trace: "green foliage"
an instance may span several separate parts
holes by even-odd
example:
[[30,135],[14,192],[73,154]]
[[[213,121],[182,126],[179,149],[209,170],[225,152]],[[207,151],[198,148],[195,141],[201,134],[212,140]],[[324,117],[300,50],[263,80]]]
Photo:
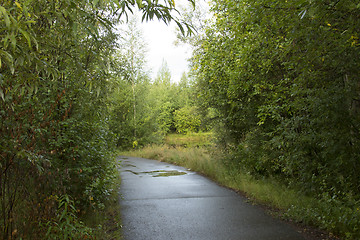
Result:
[[[107,130],[105,117],[106,111],[104,96],[109,89],[106,85],[107,72],[102,69],[108,59],[106,55],[111,53],[115,35],[106,29],[112,22],[102,22],[97,28],[93,28],[96,21],[101,21],[101,15],[92,14],[93,8],[82,3],[78,6],[69,1],[46,3],[42,1],[32,1],[20,2],[6,1],[2,6],[4,21],[1,22],[1,28],[5,28],[1,33],[2,66],[0,70],[1,106],[1,129],[2,137],[0,141],[1,149],[1,212],[6,214],[1,220],[1,236],[5,239],[11,236],[26,238],[36,238],[42,234],[33,230],[34,223],[49,219],[54,212],[41,205],[50,195],[67,193],[72,195],[76,201],[88,203],[85,188],[94,182],[107,176],[106,167],[111,160],[111,137]],[[35,210],[23,211],[22,207]],[[10,24],[7,23],[7,18],[12,19]],[[21,181],[11,179],[21,177]],[[3,56],[8,56],[4,61]]]
[[148,71],[146,69],[146,44],[143,40],[142,32],[138,29],[136,17],[133,17],[127,25],[122,36],[121,47],[115,56],[114,67],[118,73],[114,78],[118,83],[116,90],[111,94],[110,101],[112,102],[110,118],[110,128],[116,135],[117,146],[121,148],[130,148],[139,145],[141,146],[152,141],[152,134],[155,130],[155,124],[149,116],[151,115],[151,107],[149,97],[150,80]]
[[76,209],[73,202],[68,195],[64,195],[58,199],[59,204],[57,213],[56,214],[56,219],[47,223],[47,227],[48,227],[46,235],[46,239],[57,240],[57,239],[61,240],[66,239],[72,240],[81,239],[92,239],[92,229],[85,226],[76,216]]
[[[156,78],[150,89],[150,100],[152,103],[154,121],[157,123],[157,130],[156,135],[158,135],[162,141],[164,139],[165,135],[172,132],[181,132],[198,131],[201,123],[200,117],[195,106],[195,94],[193,84],[184,72],[180,82],[177,84],[171,82],[171,74],[165,61],[163,64],[160,69]],[[193,114],[187,116],[185,114]]]
[[[321,199],[324,193],[346,204],[357,206],[360,198],[358,183],[360,178],[358,125],[359,121],[359,86],[358,82],[360,51],[358,40],[360,12],[358,6],[352,1],[267,1],[239,1],[219,0],[213,2],[212,10],[216,19],[206,30],[202,38],[195,42],[197,48],[194,53],[192,65],[198,80],[198,89],[203,109],[214,108],[219,116],[214,119],[218,125],[219,141],[229,150],[236,165],[257,177],[272,176],[288,184],[300,187],[305,194],[318,194]],[[352,234],[357,234],[354,228]]]
[[[162,5],[156,1],[107,1],[63,0],[59,1],[31,0],[12,1],[4,0],[0,7],[0,154],[0,235],[1,239],[41,239],[45,234],[36,224],[53,218],[55,214],[53,202],[48,196],[59,195],[70,195],[77,205],[84,208],[88,206],[101,207],[103,201],[109,194],[109,188],[115,168],[113,162],[114,134],[109,130],[111,105],[109,97],[117,86],[115,75],[126,77],[126,65],[114,69],[114,57],[118,36],[113,26],[136,5],[147,19],[159,18],[167,23],[173,20],[178,24],[182,23],[172,16],[175,1],[166,1]],[[68,215],[71,222],[72,215]]]
[[205,147],[209,147],[213,145],[213,143],[214,137],[212,132],[201,132],[195,133],[191,132],[193,133],[182,134],[172,133],[173,134],[168,134],[165,139],[165,144],[172,147],[176,148],[181,147],[188,148]]
[[196,107],[192,107],[186,106],[184,107],[174,111],[174,124],[177,132],[179,133],[183,133],[196,132],[198,131],[201,124],[201,120]]
[[176,105],[177,93],[176,85],[171,82],[171,73],[168,67],[166,62],[164,61],[158,72],[157,76],[154,81],[150,89],[149,97],[151,99],[153,118],[156,124],[156,130],[155,134],[159,140],[163,140],[166,134],[173,130],[173,113],[177,107]]
[[[180,119],[178,118],[178,124],[175,123],[175,115],[179,115],[183,110],[188,109],[193,113],[197,115],[194,100],[195,94],[192,82],[185,73],[178,84],[171,82],[171,73],[165,61],[163,63],[155,79],[150,83],[148,72],[146,70],[146,44],[142,39],[141,31],[138,30],[135,19],[131,19],[127,29],[123,35],[121,44],[122,48],[116,55],[113,64],[117,74],[114,78],[118,85],[116,89],[112,92],[110,99],[111,103],[110,128],[115,134],[117,139],[117,146],[122,149],[136,148],[148,144],[161,142],[168,133],[177,131],[176,127],[180,127]],[[197,131],[199,127],[199,115],[196,120],[192,120],[191,126],[187,126],[187,131]],[[174,112],[178,110],[181,110],[176,114]]]
[[298,204],[297,206],[293,205],[289,208],[285,214],[285,216],[290,217],[298,221],[311,225],[319,226],[323,229],[326,229],[337,235],[340,235],[344,237],[344,239],[358,239],[360,236],[359,230],[360,218],[360,211],[358,206],[353,203],[349,203],[345,204],[341,201],[329,196],[324,196],[323,199],[316,201],[312,201],[306,204]]

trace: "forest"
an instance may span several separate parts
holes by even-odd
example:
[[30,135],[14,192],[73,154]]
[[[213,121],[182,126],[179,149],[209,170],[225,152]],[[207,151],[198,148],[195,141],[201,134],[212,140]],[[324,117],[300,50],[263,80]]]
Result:
[[[360,239],[360,44],[360,3],[350,0],[304,0],[282,1],[258,0],[210,0],[210,13],[206,17],[197,10],[197,0],[188,0],[189,8],[178,10],[174,0],[35,0],[1,0],[0,13],[0,233],[1,239],[102,239],[101,225],[94,226],[83,220],[89,211],[102,211],[107,208],[107,203],[117,191],[118,165],[116,158],[120,151],[130,150],[135,151],[158,145],[165,152],[164,144],[172,135],[187,136],[194,134],[213,135],[211,145],[188,147],[186,151],[200,150],[218,157],[226,178],[234,178],[240,174],[258,182],[276,182],[290,191],[312,200],[306,205],[292,203],[283,208],[284,216],[304,224],[317,227],[343,239]],[[178,41],[192,46],[191,69],[178,83],[172,81],[170,71],[165,61],[153,80],[146,68],[146,43],[132,14],[139,11],[144,22],[158,19],[167,24],[173,21],[178,27]]]

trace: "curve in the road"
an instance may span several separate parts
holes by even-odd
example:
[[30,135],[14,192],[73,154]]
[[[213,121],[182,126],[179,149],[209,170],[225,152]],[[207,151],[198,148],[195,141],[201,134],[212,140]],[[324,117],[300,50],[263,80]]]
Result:
[[122,198],[121,202],[122,212],[123,233],[126,240],[205,240],[298,240],[303,239],[302,235],[289,225],[266,214],[263,209],[247,203],[245,198],[230,190],[219,186],[206,178],[184,168],[153,160],[129,157],[120,157],[122,164],[120,171],[122,182],[120,191]]

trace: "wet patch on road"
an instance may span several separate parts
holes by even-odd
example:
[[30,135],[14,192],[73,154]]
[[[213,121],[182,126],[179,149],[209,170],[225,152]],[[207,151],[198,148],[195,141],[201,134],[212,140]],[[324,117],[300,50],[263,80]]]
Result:
[[144,174],[149,175],[151,175],[153,177],[163,177],[178,176],[187,174],[188,173],[174,170],[169,171],[167,170],[165,170],[150,171],[144,172],[137,172],[130,170],[126,170],[126,172],[130,172],[136,175]]
[[148,173],[154,176],[152,177],[163,177],[176,176],[188,174],[186,172],[182,172],[174,170],[172,171],[168,171],[162,170],[164,171],[158,171],[150,172]]
[[134,173],[132,174],[138,175],[140,174],[131,170],[124,170],[127,172]]
[[129,163],[124,163],[126,164],[122,164],[122,167],[131,167],[138,168],[134,165]]

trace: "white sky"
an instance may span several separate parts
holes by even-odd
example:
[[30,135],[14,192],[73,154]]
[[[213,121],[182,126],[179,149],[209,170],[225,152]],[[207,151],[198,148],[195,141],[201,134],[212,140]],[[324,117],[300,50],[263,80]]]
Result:
[[[166,61],[171,73],[172,79],[171,77],[172,82],[179,82],[183,73],[189,71],[188,62],[187,60],[191,57],[192,51],[191,47],[181,44],[176,47],[174,43],[176,40],[176,24],[172,21],[168,26],[164,22],[156,20],[145,22],[140,25],[144,34],[145,39],[148,45],[148,53],[147,55],[148,65],[152,71],[151,78],[155,78],[162,64],[163,60]],[[196,5],[201,6],[202,11],[208,11],[208,7],[207,0],[196,0]],[[175,0],[176,8],[180,10],[180,6],[189,6],[188,0]]]
[[166,24],[157,20],[153,21],[141,23],[141,27],[146,41],[148,45],[148,51],[147,55],[148,65],[152,71],[151,75],[153,80],[155,78],[162,64],[163,60],[166,61],[171,73],[171,78],[172,82],[179,82],[183,73],[184,72],[188,72],[188,64],[187,60],[191,55],[191,48],[183,45],[177,46],[173,45],[176,39],[176,31],[175,33],[176,24],[170,22],[170,25],[166,25]]
[[[144,22],[140,25],[144,34],[145,40],[148,45],[148,65],[152,71],[151,75],[153,80],[155,78],[164,60],[167,64],[171,73],[171,82],[179,82],[183,73],[188,71],[188,64],[187,59],[191,58],[191,50],[189,46],[182,45],[175,46],[174,42],[176,41],[176,24],[172,21],[168,26],[162,21],[155,19],[152,21]],[[176,0],[176,9],[181,5],[188,4],[186,0]]]
[[[192,52],[191,47],[180,43],[177,47],[174,43],[176,40],[176,24],[172,21],[168,26],[164,22],[156,19],[148,22],[141,22],[141,14],[138,14],[139,24],[138,26],[143,34],[144,40],[147,45],[147,52],[146,54],[147,66],[151,71],[151,79],[155,78],[164,60],[165,61],[171,73],[171,82],[179,82],[184,72],[189,72],[188,61],[187,61],[191,56]],[[188,0],[175,0],[177,10],[181,6],[185,6],[189,5]],[[205,0],[196,0],[196,4],[202,6],[207,5]],[[135,10],[134,12],[140,13]]]

